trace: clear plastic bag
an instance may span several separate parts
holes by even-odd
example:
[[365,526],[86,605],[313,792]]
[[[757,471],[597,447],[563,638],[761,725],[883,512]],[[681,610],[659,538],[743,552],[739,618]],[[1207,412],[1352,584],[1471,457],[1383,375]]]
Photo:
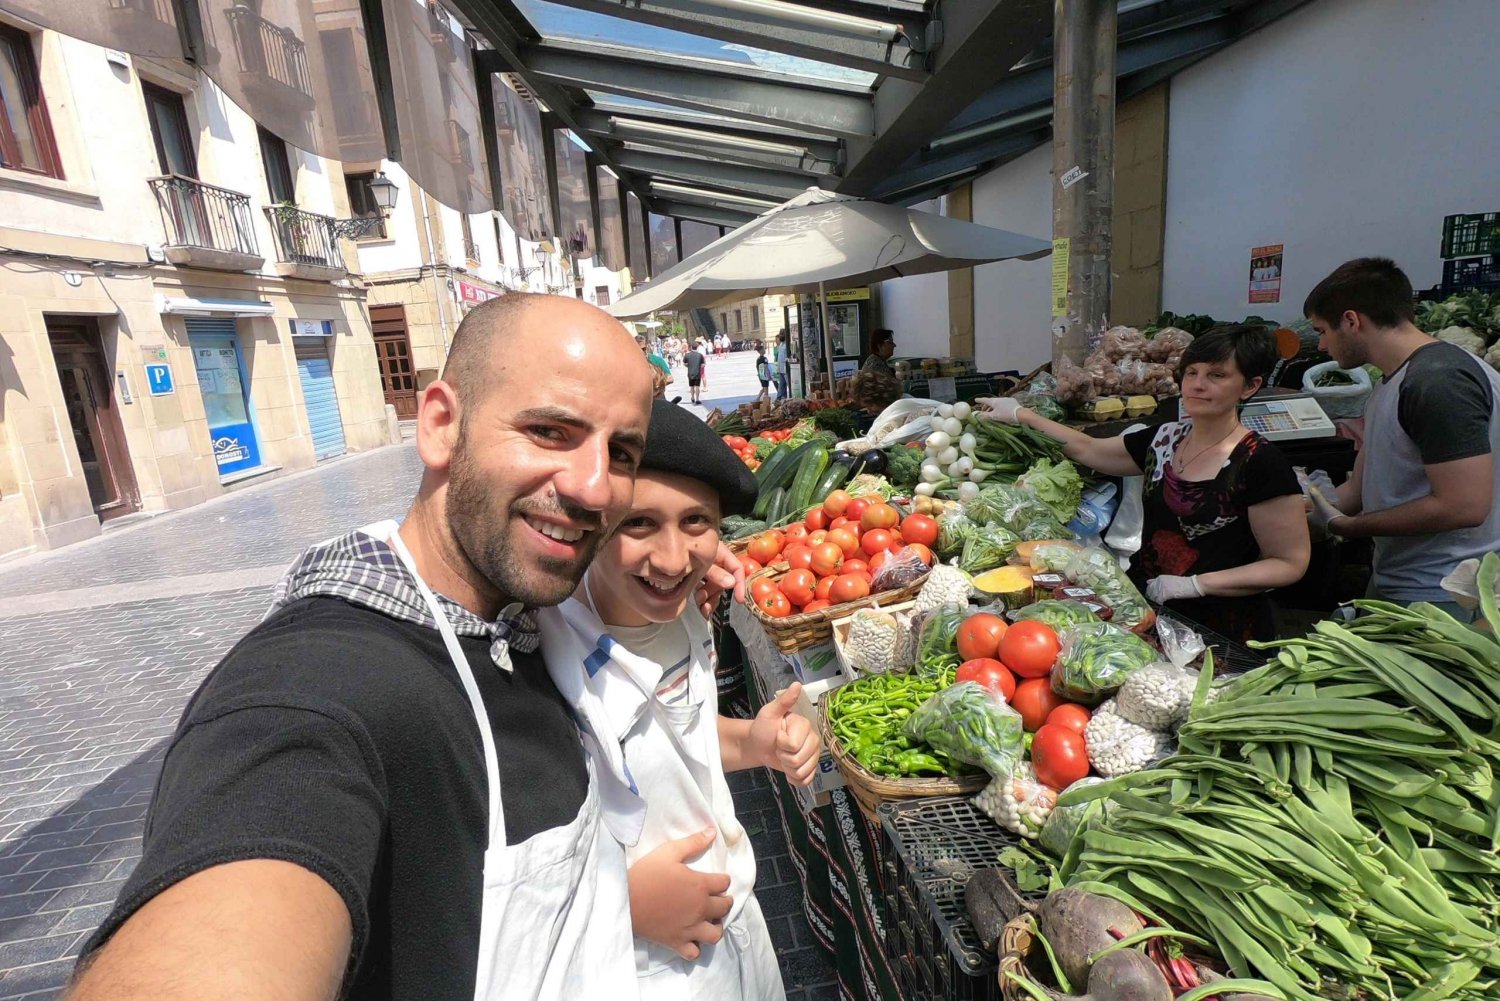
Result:
[[1156,628],[1164,659],[1169,663],[1182,668],[1186,668],[1204,655],[1206,648],[1205,640],[1198,632],[1187,625],[1168,616],[1160,616],[1157,621]]
[[1098,380],[1092,372],[1063,357],[1054,366],[1057,384],[1056,397],[1059,402],[1068,405],[1082,405],[1100,396]]
[[1115,692],[1132,673],[1156,660],[1156,651],[1138,636],[1107,622],[1094,622],[1067,627],[1059,636],[1061,649],[1052,669],[1051,682],[1054,692],[1073,701],[1091,705],[1099,702]]
[[958,564],[961,569],[972,575],[1004,565],[1020,540],[1001,525],[986,525],[975,529],[969,534],[962,549]]
[[1144,357],[1148,341],[1138,329],[1122,325],[1110,328],[1104,332],[1095,353],[1101,356],[1105,361],[1113,362]]
[[1133,723],[1159,733],[1173,732],[1187,718],[1198,676],[1186,667],[1159,660],[1130,673],[1116,694],[1116,709],[1121,717]]
[[915,623],[918,639],[915,666],[917,673],[923,675],[936,675],[945,670],[959,666],[960,657],[957,651],[957,634],[962,623],[968,615],[967,605],[945,604],[923,614]]
[[872,592],[882,592],[906,586],[924,578],[930,569],[917,553],[909,548],[888,558],[872,577],[871,588]]
[[923,742],[954,759],[983,768],[993,776],[1010,775],[1024,757],[1024,729],[1020,715],[998,694],[975,682],[966,682],[953,685],[930,697],[906,721],[906,734],[911,740]]
[[963,508],[949,508],[938,518],[939,534],[937,545],[937,554],[946,559],[957,555],[962,551],[965,541],[977,526],[975,521],[971,519]]
[[1034,378],[1027,389],[1014,395],[1020,405],[1049,420],[1060,421],[1066,418],[1065,408],[1058,401],[1058,382],[1050,373],[1041,373]]
[[1128,577],[1116,558],[1104,549],[1088,548],[1073,554],[1064,572],[1072,582],[1092,588],[1114,611],[1114,622],[1128,629],[1145,622],[1150,612],[1149,605]]
[[1147,360],[1176,368],[1185,350],[1193,341],[1193,335],[1179,328],[1173,327],[1164,327],[1157,330],[1154,336],[1148,340],[1145,349],[1145,356]]
[[1027,621],[1040,621],[1059,633],[1071,626],[1103,621],[1082,603],[1069,599],[1064,600],[1044,599],[1022,607],[1010,614],[1012,622]]
[[[1063,858],[1081,826],[1094,823],[1094,818],[1102,815],[1108,809],[1108,800],[1091,800],[1086,802],[1064,805],[1054,803],[1054,807],[1048,816],[1039,837],[1040,846],[1054,857]],[[1066,787],[1058,799],[1076,790],[1105,781],[1097,776],[1087,776]]]
[[1038,781],[1032,763],[1022,760],[1009,775],[994,777],[990,784],[975,797],[976,806],[1003,828],[1028,839],[1036,839],[1040,837],[1054,810],[1058,793]]
[[1110,698],[1097,709],[1086,726],[1084,735],[1091,766],[1096,772],[1106,777],[1115,777],[1145,770],[1174,752],[1176,746],[1171,737],[1151,730],[1126,720],[1118,714],[1116,702]]

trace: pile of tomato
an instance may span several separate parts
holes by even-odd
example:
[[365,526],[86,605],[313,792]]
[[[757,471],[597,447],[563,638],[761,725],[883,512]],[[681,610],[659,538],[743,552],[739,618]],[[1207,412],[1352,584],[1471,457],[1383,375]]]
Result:
[[963,659],[954,682],[975,681],[1001,696],[1021,715],[1025,730],[1034,734],[1031,749],[1033,766],[1039,781],[1058,792],[1089,774],[1090,764],[1083,732],[1092,715],[1087,707],[1066,700],[1054,692],[1050,681],[1052,668],[1061,649],[1057,633],[1043,622],[1021,621],[1010,625],[998,615],[980,611],[962,621],[957,636],[958,653]]
[[[760,462],[757,458],[756,448],[745,437],[737,435],[724,435],[721,440],[744,462],[747,467],[753,470],[760,466]],[[766,437],[770,437],[770,433]]]
[[914,514],[903,517],[895,507],[877,498],[853,497],[844,490],[835,490],[818,506],[807,511],[803,522],[754,535],[741,561],[750,575],[773,563],[785,562],[789,568],[781,574],[752,581],[751,599],[767,616],[778,618],[805,612],[812,612],[869,596],[877,573],[893,556],[910,551],[926,566],[932,566],[939,525],[931,516]]

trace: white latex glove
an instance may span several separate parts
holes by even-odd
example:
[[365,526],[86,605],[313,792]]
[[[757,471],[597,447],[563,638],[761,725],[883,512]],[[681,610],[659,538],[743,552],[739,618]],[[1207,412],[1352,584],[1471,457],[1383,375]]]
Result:
[[1330,524],[1333,519],[1344,516],[1344,512],[1340,511],[1316,486],[1310,486],[1308,492],[1309,507],[1308,514],[1309,530],[1314,537],[1321,538],[1333,533]]
[[1020,402],[1014,398],[1008,397],[997,398],[991,397],[981,397],[976,399],[975,403],[978,408],[977,415],[984,419],[1003,423],[1014,424],[1019,424],[1018,412],[1021,408]]
[[1180,576],[1164,575],[1148,580],[1146,595],[1152,602],[1163,603],[1178,600],[1192,599],[1205,597],[1196,576]]
[[[1447,575],[1441,579],[1440,584],[1449,595],[1463,608],[1473,610],[1480,607],[1480,594],[1478,581],[1479,559],[1471,558],[1461,562]],[[1500,601],[1500,580],[1497,580],[1495,597]]]

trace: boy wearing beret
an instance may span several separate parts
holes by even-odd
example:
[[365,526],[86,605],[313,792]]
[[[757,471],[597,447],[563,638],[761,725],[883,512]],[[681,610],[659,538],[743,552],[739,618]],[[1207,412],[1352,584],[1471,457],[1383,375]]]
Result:
[[785,995],[767,925],[753,894],[755,860],[750,840],[736,818],[724,772],[759,766],[781,770],[796,784],[812,781],[820,744],[809,721],[790,712],[801,687],[795,684],[748,721],[719,717],[714,673],[715,657],[709,626],[691,598],[715,558],[721,517],[746,511],[755,503],[756,480],[746,467],[699,418],[677,405],[656,401],[631,509],[597,556],[571,600],[542,612],[542,644],[555,682],[575,711],[598,776],[605,819],[626,853],[639,986],[642,998],[782,1000]]

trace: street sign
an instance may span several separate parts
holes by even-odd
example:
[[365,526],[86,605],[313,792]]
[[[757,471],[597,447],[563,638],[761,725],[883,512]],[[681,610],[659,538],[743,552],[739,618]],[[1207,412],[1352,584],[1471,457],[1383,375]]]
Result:
[[149,391],[152,396],[158,396],[171,395],[174,391],[173,377],[170,365],[166,364],[149,364],[145,366],[148,380]]

